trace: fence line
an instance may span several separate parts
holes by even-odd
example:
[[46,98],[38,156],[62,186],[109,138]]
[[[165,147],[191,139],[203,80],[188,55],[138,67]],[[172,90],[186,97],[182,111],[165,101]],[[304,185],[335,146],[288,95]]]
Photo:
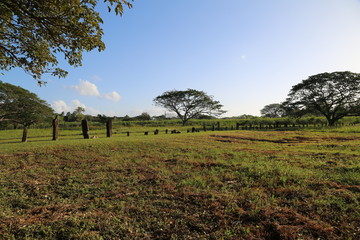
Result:
[[[215,131],[252,130],[259,130],[288,129],[294,129],[312,127],[317,127],[319,128],[328,126],[327,124],[321,123],[322,124],[317,123],[309,124],[310,123],[298,124],[291,124],[276,122],[269,124],[259,123],[261,124],[243,123],[236,123],[236,125],[221,127],[221,123],[219,121],[215,124],[212,124],[210,129],[207,129],[208,125],[204,122],[202,128],[197,128],[193,127],[185,131],[188,133],[193,133],[203,131]],[[81,121],[82,132],[84,139],[90,139],[90,131],[87,119],[85,119]],[[59,122],[57,116],[53,121],[53,140],[58,140],[59,132]],[[155,129],[154,131],[132,132],[129,131],[125,132],[119,132],[125,134],[129,137],[131,134],[142,133],[146,136],[151,132],[155,135],[160,135],[160,129]],[[112,121],[110,118],[106,123],[106,137],[113,137],[113,128]],[[175,129],[171,130],[167,129],[163,132],[166,134],[179,134],[183,132]],[[345,124],[340,122],[335,125],[336,127],[340,126],[344,126]],[[91,138],[98,138],[96,135]],[[354,124],[347,124],[350,125],[356,125]],[[116,131],[115,134],[119,134]]]

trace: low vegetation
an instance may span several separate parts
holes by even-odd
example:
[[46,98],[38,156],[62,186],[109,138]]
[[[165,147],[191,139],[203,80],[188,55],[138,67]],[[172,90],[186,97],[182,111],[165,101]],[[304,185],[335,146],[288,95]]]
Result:
[[95,132],[101,138],[83,140],[79,130],[64,130],[59,141],[49,141],[52,129],[33,129],[27,144],[20,143],[16,134],[21,134],[20,130],[0,131],[0,236],[4,239],[198,239],[360,239],[360,129],[357,125],[343,128],[328,128],[294,131],[212,131],[196,133],[166,134],[162,128],[160,134],[144,136],[140,132],[129,137],[120,133],[106,139],[102,129]]

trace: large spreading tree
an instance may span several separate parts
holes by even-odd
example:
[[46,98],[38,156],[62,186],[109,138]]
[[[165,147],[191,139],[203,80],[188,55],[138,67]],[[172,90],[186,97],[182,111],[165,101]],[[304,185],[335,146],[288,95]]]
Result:
[[27,139],[28,127],[34,124],[40,123],[50,119],[53,115],[53,109],[43,100],[39,98],[36,94],[32,93],[27,90],[17,86],[8,83],[4,83],[0,81],[0,121],[6,122],[12,124],[18,124],[23,125],[23,136],[22,141],[26,143]]
[[174,90],[165,92],[161,95],[157,97],[153,100],[157,106],[159,106],[176,113],[178,117],[182,120],[184,126],[188,120],[202,115],[215,116],[219,116],[227,111],[222,110],[223,105],[221,105],[219,101],[215,101],[212,96],[207,95],[205,92],[192,89],[188,89],[183,91]]
[[[0,71],[7,71],[16,67],[20,67],[36,79],[42,84],[41,77],[44,73],[50,73],[55,76],[61,77],[65,77],[67,72],[57,66],[58,62],[59,53],[63,54],[68,63],[73,66],[80,66],[82,62],[82,55],[83,51],[90,51],[94,49],[101,51],[105,49],[105,45],[102,41],[103,31],[101,28],[103,21],[99,13],[96,9],[99,1],[97,0],[28,0],[0,0]],[[103,0],[107,3],[109,11],[113,10],[117,14],[122,15],[124,6],[131,7],[130,0]]]
[[347,71],[342,72],[324,73],[311,76],[297,85],[293,86],[284,105],[289,108],[293,108],[304,113],[310,112],[316,112],[321,114],[326,117],[329,125],[332,126],[339,120],[344,117],[350,115],[355,115],[360,114],[360,74]]

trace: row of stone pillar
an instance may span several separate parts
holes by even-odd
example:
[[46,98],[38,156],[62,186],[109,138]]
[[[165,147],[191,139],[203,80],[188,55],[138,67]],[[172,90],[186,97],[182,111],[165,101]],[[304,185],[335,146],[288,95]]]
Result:
[[[58,140],[59,136],[59,123],[58,116],[56,116],[52,123],[53,127],[53,136],[52,140]],[[85,118],[81,123],[82,128],[82,132],[84,139],[88,139],[90,138],[88,121]],[[112,135],[112,121],[110,118],[106,123],[106,135],[107,137],[111,137]]]
[[[51,140],[58,140],[59,136],[59,122],[58,117],[57,115],[53,121],[53,139]],[[82,128],[82,132],[84,139],[88,139],[90,138],[88,121],[84,118],[81,123]],[[112,137],[112,129],[113,125],[112,123],[112,119],[108,119],[106,123],[106,136],[108,137]],[[212,132],[216,130],[214,129],[221,130],[220,126],[220,122],[217,122],[216,126],[216,128],[214,123],[211,127]],[[236,130],[240,130],[240,124],[236,122]],[[207,127],[205,123],[203,125],[203,130],[207,132]],[[155,134],[159,134],[159,130],[155,130]],[[192,128],[192,132],[195,132],[195,128]],[[127,132],[127,136],[129,136],[131,132]],[[228,130],[227,126],[224,130]],[[145,132],[145,135],[148,135],[147,132]],[[231,126],[231,130],[233,129]],[[166,130],[167,134],[168,130]]]

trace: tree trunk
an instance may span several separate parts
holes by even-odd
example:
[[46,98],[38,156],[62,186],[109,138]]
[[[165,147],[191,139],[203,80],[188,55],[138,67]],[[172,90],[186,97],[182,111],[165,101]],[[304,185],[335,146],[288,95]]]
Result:
[[330,116],[325,116],[328,122],[328,125],[331,127],[335,126],[335,124],[337,120],[338,119],[335,119]]
[[22,142],[27,142],[27,137],[28,131],[27,127],[24,126],[23,131]]
[[336,120],[332,119],[328,119],[328,123],[330,127],[331,127],[335,126]]

